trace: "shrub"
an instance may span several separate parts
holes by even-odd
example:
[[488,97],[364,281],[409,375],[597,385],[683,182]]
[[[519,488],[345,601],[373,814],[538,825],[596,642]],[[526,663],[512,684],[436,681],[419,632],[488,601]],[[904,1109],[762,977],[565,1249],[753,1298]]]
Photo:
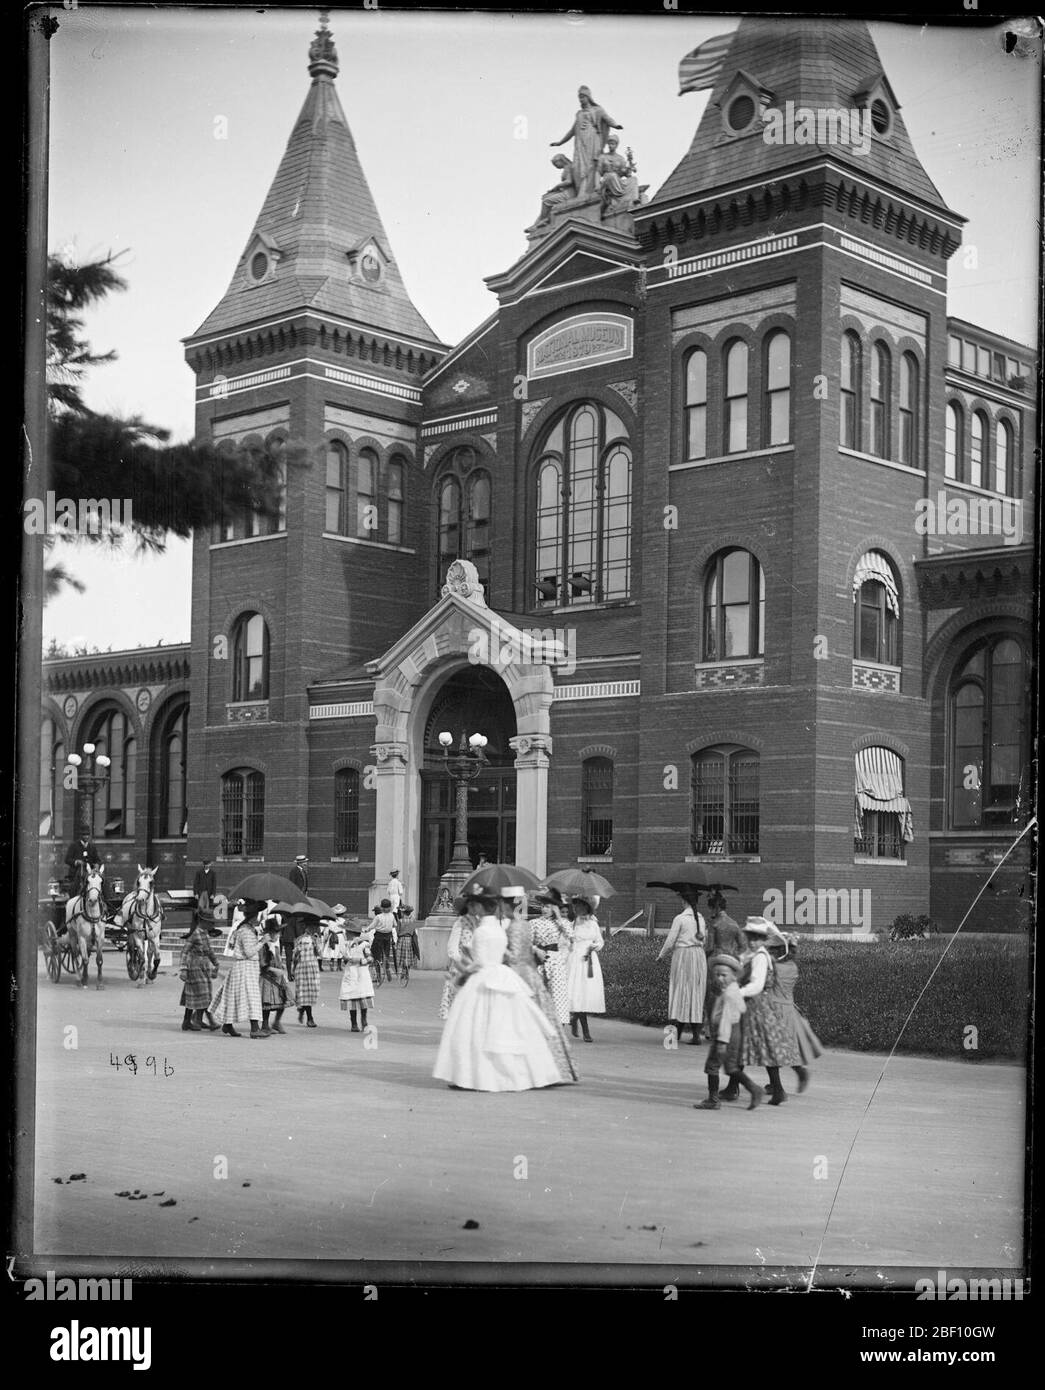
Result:
[[889,940],[899,940],[929,936],[934,930],[934,925],[926,914],[916,917],[908,913],[897,915],[889,930]]
[[[1025,939],[1008,936],[955,940],[947,950],[948,937],[867,943],[805,938],[797,956],[801,974],[795,994],[798,1004],[825,1046],[889,1052],[937,962],[944,958],[900,1039],[897,1051],[968,1059],[1025,1058],[1027,1041],[1029,985],[1028,945]],[[655,960],[660,943],[617,937],[608,943],[602,955],[608,1015],[660,1027],[668,1022],[669,963]],[[976,1028],[975,1047],[969,1047],[969,1027]]]

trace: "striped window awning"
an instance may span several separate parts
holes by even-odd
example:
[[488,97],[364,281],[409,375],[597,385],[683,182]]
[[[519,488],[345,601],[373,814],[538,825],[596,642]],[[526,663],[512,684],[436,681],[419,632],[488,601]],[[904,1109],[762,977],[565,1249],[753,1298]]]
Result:
[[872,580],[881,583],[885,589],[889,606],[894,615],[899,619],[899,597],[896,581],[891,567],[885,556],[876,551],[868,551],[860,558],[854,575],[853,586],[855,604],[859,590],[864,583]]
[[858,839],[863,836],[862,816],[865,811],[891,812],[899,815],[902,839],[909,842],[913,840],[913,819],[910,803],[904,792],[903,762],[899,755],[886,747],[876,746],[858,751],[855,758],[855,832]]

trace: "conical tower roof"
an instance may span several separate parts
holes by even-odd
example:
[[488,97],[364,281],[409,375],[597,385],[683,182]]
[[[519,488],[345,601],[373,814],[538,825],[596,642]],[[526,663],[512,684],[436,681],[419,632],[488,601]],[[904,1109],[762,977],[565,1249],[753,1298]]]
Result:
[[[360,161],[356,146],[333,82],[340,68],[330,32],[319,29],[308,53],[312,83],[267,196],[224,296],[192,337],[218,332],[275,315],[309,308],[343,317],[370,327],[436,344],[439,340],[411,301],[392,255],[390,243]],[[372,283],[360,271],[360,261],[366,256],[370,270],[376,260],[380,270]],[[263,276],[253,273],[267,259],[269,268]]]
[[[948,207],[915,153],[868,27],[863,20],[789,19],[744,18],[736,31],[689,150],[652,201],[661,202],[711,190],[736,181],[774,175],[789,166],[828,153],[866,178],[873,178],[945,211]],[[851,111],[863,105],[868,93],[881,96],[892,116],[886,139],[872,135],[869,152],[861,153],[852,144],[774,144],[766,142],[763,129],[737,137],[724,127],[722,108],[738,82],[761,86],[769,95],[769,106],[784,113],[787,101],[797,109]]]

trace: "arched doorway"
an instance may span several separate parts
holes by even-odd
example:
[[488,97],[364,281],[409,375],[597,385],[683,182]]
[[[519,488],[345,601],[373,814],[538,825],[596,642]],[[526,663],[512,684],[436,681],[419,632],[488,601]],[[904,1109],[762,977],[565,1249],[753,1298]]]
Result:
[[479,731],[489,739],[485,752],[489,765],[469,787],[468,847],[473,866],[482,854],[491,862],[514,862],[516,847],[516,763],[510,741],[516,734],[516,711],[504,681],[488,667],[473,666],[451,675],[436,693],[425,726],[423,741],[420,888],[419,913],[426,913],[438,893],[440,877],[451,861],[455,836],[455,783],[446,773],[438,735],[445,730],[452,734],[455,749],[461,739]]

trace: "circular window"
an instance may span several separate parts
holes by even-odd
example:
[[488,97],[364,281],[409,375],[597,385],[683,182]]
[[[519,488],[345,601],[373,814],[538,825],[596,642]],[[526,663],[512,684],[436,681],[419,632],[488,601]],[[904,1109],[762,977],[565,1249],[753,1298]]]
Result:
[[262,280],[268,271],[269,262],[265,253],[259,251],[253,257],[251,261],[250,268],[252,277],[256,280]]
[[362,259],[361,268],[364,278],[371,283],[375,282],[380,278],[381,272],[381,267],[379,261],[373,254],[368,252]]
[[751,124],[755,116],[755,104],[751,97],[746,95],[741,95],[734,99],[728,110],[727,118],[730,128],[735,132],[743,131]]
[[874,100],[871,106],[871,117],[873,128],[878,135],[887,135],[891,125],[891,112],[886,102],[880,98]]

